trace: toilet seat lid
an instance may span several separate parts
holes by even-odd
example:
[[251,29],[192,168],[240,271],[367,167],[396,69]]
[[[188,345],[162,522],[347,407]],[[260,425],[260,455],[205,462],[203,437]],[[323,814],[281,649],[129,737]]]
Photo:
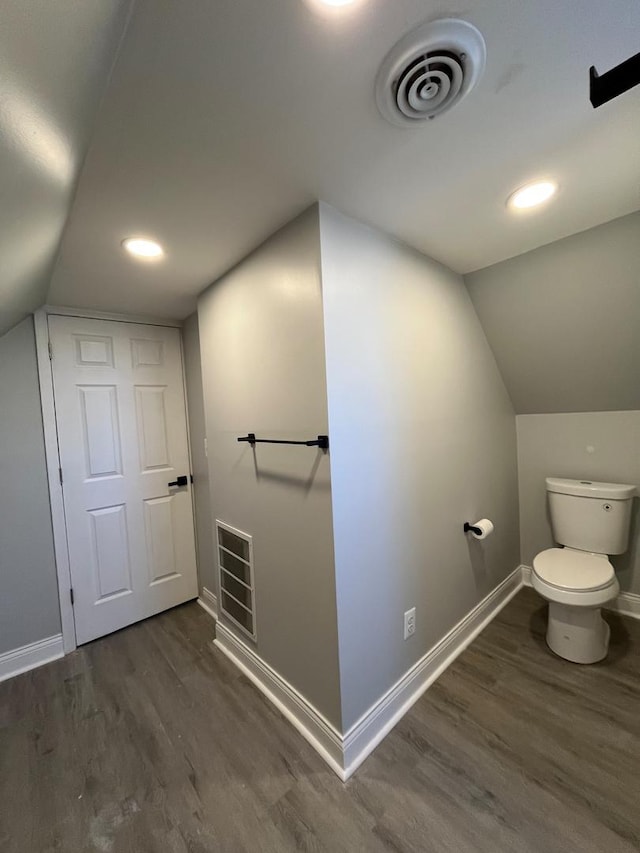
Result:
[[606,555],[600,555],[568,549],[552,548],[539,553],[533,560],[533,568],[538,577],[545,582],[561,589],[572,590],[595,590],[608,586],[615,578],[614,570]]

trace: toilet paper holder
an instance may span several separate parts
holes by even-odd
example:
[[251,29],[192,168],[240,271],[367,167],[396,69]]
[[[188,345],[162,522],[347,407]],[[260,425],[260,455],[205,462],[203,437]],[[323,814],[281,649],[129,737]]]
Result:
[[468,522],[464,522],[464,529],[463,527],[465,533],[471,532],[479,536],[482,534],[482,530],[478,527],[474,526]]

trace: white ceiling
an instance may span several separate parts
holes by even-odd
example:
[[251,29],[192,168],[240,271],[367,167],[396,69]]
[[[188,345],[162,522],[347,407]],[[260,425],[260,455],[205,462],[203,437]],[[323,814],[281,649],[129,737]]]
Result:
[[[588,100],[588,67],[594,63],[601,73],[638,51],[639,0],[487,0],[459,5],[433,0],[358,0],[353,7],[320,12],[314,0],[138,0],[95,130],[49,293],[49,302],[178,317],[193,311],[196,295],[283,223],[319,197],[351,215],[381,228],[461,272],[477,269],[640,208],[640,87],[594,111]],[[373,93],[376,71],[385,54],[401,35],[422,21],[449,15],[460,16],[479,27],[487,43],[487,69],[477,89],[457,108],[416,130],[390,126],[378,114]],[[504,206],[510,190],[538,176],[557,178],[562,188],[556,201],[543,210],[515,218]],[[152,265],[132,262],[121,250],[120,240],[131,234],[153,235],[166,246],[166,260]]]
[[89,142],[90,131],[126,21],[128,1],[101,0],[2,0],[0,16],[0,335],[43,302],[82,161]]

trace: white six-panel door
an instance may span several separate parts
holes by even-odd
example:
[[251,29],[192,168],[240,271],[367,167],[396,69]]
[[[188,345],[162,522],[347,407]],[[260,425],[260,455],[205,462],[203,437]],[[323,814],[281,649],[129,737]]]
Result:
[[[195,549],[180,332],[174,328],[50,315],[49,320],[55,402],[77,641],[79,645],[197,596]],[[188,485],[180,487],[168,485],[186,474]]]

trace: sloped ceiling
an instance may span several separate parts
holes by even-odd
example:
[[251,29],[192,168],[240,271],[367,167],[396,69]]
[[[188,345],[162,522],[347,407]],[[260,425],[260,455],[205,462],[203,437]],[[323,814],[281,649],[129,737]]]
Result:
[[129,0],[2,0],[0,15],[0,335],[43,303],[82,161],[88,145],[90,131],[126,21]]
[[[358,0],[348,7],[322,9],[318,0],[138,0],[97,125],[53,279],[49,302],[182,317],[194,309],[196,295],[278,227],[319,198],[350,215],[387,231],[460,272],[480,268],[640,208],[640,87],[594,111],[588,100],[588,68],[593,62],[602,73],[638,50],[640,4],[635,0],[488,0],[459,7],[439,0]],[[477,89],[458,108],[417,130],[394,127],[380,117],[374,100],[374,78],[384,56],[399,37],[422,21],[454,14],[477,25],[487,41],[487,70]],[[508,193],[531,178],[551,175],[561,183],[558,199],[541,213],[515,218],[504,207]],[[121,239],[134,233],[153,236],[165,245],[167,256],[161,264],[132,263],[121,251]]]
[[640,410],[640,213],[635,213],[465,276],[466,284],[518,414]]

